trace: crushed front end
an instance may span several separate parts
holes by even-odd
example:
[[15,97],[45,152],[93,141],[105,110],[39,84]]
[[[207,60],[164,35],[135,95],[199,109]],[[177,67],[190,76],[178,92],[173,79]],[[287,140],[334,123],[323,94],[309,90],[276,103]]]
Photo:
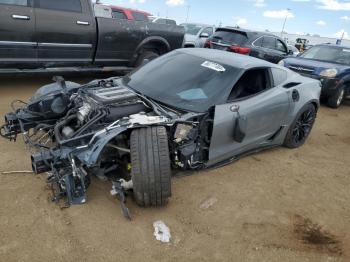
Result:
[[[208,150],[210,142],[212,119],[210,114],[201,114],[180,112],[164,107],[123,85],[118,77],[105,80],[95,81],[82,86],[59,79],[53,84],[42,87],[37,92],[28,102],[18,101],[13,102],[13,111],[5,116],[5,124],[1,128],[1,136],[15,142],[18,134],[23,134],[24,142],[34,151],[31,157],[33,171],[37,174],[44,173],[48,174],[47,182],[51,185],[53,196],[53,201],[62,203],[66,206],[85,203],[87,200],[86,193],[93,175],[103,180],[110,180],[112,184],[111,195],[119,195],[124,215],[130,217],[127,209],[124,204],[125,194],[133,187],[130,145],[130,136],[133,130],[158,126],[164,127],[166,131],[169,145],[169,158],[173,168],[192,169],[203,167],[208,157]],[[21,104],[20,108],[15,108],[17,103]]]

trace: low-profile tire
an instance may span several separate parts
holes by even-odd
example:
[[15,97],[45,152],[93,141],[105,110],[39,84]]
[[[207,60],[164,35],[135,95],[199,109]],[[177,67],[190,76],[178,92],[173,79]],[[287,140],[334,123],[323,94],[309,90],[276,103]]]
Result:
[[327,105],[332,108],[339,108],[344,99],[345,95],[345,88],[344,86],[340,86],[333,95],[328,98]]
[[133,191],[135,200],[138,205],[144,207],[148,207],[152,206],[157,207],[166,205],[171,195],[171,171],[167,133],[165,127],[150,127],[146,128],[136,129],[132,131],[130,139],[131,158],[132,170]]
[[293,148],[297,148],[303,145],[311,132],[312,129],[316,118],[317,112],[316,107],[312,104],[308,104],[302,108],[297,115],[295,119],[289,129],[285,138],[284,145],[285,147],[293,149]]
[[139,67],[159,57],[159,54],[153,51],[143,51],[139,56],[136,61],[135,63],[135,67]]

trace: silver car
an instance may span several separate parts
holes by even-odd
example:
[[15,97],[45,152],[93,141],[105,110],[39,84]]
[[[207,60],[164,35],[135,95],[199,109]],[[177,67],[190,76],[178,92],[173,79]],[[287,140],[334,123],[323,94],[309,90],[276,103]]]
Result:
[[124,214],[129,217],[128,211],[124,204],[125,192],[132,191],[136,202],[142,206],[161,206],[166,204],[171,194],[171,170],[196,170],[225,164],[251,153],[282,145],[289,148],[296,148],[304,144],[310,133],[316,118],[321,90],[319,81],[301,76],[287,69],[256,58],[210,49],[178,49],[152,61],[125,77],[96,80],[85,85],[81,85],[57,79],[57,83],[42,87],[24,106],[5,116],[5,123],[0,130],[1,136],[14,141],[18,133],[23,133],[26,144],[36,147],[39,152],[31,156],[33,171],[37,173],[48,172],[48,180],[55,192],[54,201],[64,198],[68,204],[86,203],[86,191],[92,175],[112,182],[112,194],[121,196]]
[[202,24],[188,23],[184,23],[184,24],[179,25],[184,27],[185,28],[185,32],[184,47],[187,48],[202,48],[209,37],[211,37],[215,31],[215,27],[211,25]]

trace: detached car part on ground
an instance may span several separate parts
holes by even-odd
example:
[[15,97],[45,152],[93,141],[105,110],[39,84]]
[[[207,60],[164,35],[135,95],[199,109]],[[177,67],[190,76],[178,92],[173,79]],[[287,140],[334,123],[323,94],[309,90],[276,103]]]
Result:
[[94,81],[83,86],[56,78],[57,82],[40,88],[24,106],[5,116],[5,124],[1,129],[1,135],[13,141],[21,132],[27,144],[38,150],[31,156],[34,173],[48,172],[48,181],[52,186],[56,200],[64,198],[68,204],[86,203],[86,190],[90,183],[90,176],[95,175],[102,179],[112,181],[112,194],[120,195],[124,214],[129,217],[128,211],[124,204],[126,192],[132,191],[136,202],[141,206],[163,206],[171,195],[171,169],[190,170],[219,166],[254,152],[281,145],[291,148],[299,147],[304,143],[311,131],[319,105],[320,86],[319,81],[303,77],[287,69],[254,58],[208,49],[180,49],[154,60],[125,77]]
[[350,47],[324,44],[325,45],[318,45],[313,47],[296,58],[289,58],[282,60],[279,64],[288,68],[304,76],[316,79],[321,81],[322,87],[321,98],[325,100],[328,106],[332,108],[338,108],[346,98],[350,98]]

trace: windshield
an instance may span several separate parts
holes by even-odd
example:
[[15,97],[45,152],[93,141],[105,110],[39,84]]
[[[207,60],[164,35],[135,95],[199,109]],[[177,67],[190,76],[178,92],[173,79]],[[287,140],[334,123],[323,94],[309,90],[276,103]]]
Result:
[[197,35],[202,28],[202,26],[193,24],[182,24],[181,27],[182,25],[185,29],[185,33],[191,35]]
[[153,61],[142,67],[133,73],[123,78],[123,84],[152,99],[175,108],[196,112],[206,112],[211,106],[225,102],[239,74],[240,69],[209,61],[203,58],[179,52],[172,52]]
[[329,46],[315,46],[310,49],[301,55],[301,57],[308,59],[318,60],[332,63],[336,63],[350,65],[350,48],[335,47]]

